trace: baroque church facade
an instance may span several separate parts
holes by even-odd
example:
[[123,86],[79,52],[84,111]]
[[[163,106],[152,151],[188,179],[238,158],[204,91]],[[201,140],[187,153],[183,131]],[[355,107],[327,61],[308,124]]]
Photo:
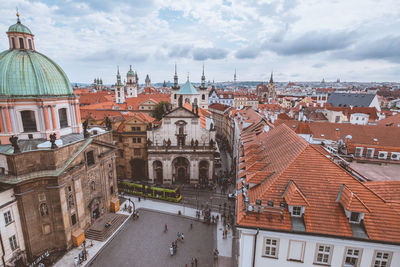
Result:
[[204,116],[203,112],[208,112],[201,109],[193,103],[186,102],[183,106],[184,95],[180,95],[178,101],[178,106],[167,112],[163,117],[159,126],[155,126],[147,130],[147,144],[148,166],[149,182],[159,184],[208,184],[213,179],[214,169],[214,156],[216,152],[215,132],[215,128],[210,120]]
[[43,255],[50,258],[60,254],[73,247],[76,237],[85,231],[91,223],[105,213],[109,212],[112,205],[118,201],[115,160],[116,147],[112,143],[112,133],[103,129],[89,130],[82,126],[79,107],[79,99],[73,92],[69,79],[60,66],[44,55],[36,51],[34,36],[28,27],[20,23],[19,14],[17,23],[10,26],[7,32],[10,48],[0,54],[0,142],[0,190],[13,189],[18,208],[24,244],[18,244],[19,237],[14,244],[12,253],[19,253],[25,247],[26,264],[30,264]]

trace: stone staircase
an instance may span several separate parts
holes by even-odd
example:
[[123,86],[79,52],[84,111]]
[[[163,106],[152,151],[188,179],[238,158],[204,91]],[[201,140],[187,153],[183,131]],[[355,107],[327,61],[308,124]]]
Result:
[[[102,242],[112,235],[112,233],[116,231],[120,225],[124,222],[128,215],[109,213],[107,213],[100,218],[96,220],[94,224],[86,230],[85,235],[86,238]],[[110,225],[107,229],[105,226],[106,223],[110,223]]]

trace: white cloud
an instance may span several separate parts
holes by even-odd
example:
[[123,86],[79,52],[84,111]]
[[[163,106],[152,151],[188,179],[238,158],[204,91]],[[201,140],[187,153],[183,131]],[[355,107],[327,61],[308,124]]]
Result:
[[[398,76],[398,58],[391,57],[390,53],[373,53],[382,40],[398,40],[400,7],[397,0],[376,1],[372,0],[357,1],[353,0],[324,1],[314,0],[202,0],[174,0],[134,1],[118,0],[86,1],[18,0],[13,2],[0,0],[0,32],[6,32],[9,25],[15,23],[15,5],[19,7],[22,21],[34,32],[37,49],[54,60],[64,68],[71,81],[88,82],[99,75],[107,83],[114,83],[116,65],[127,71],[130,63],[137,71],[142,82],[147,73],[154,82],[172,79],[174,62],[178,63],[181,82],[189,71],[193,80],[199,81],[201,73],[201,61],[205,61],[207,79],[220,81],[232,79],[234,68],[238,68],[238,78],[242,80],[267,79],[272,68],[276,73],[275,80],[320,80],[324,77],[339,77],[343,80],[395,80]],[[0,39],[0,50],[9,49],[5,33]],[[388,51],[399,52],[398,47]]]

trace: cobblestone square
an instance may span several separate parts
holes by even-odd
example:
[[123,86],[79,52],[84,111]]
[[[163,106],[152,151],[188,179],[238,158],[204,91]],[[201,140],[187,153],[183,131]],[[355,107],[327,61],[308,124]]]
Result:
[[[153,211],[145,210],[140,210],[140,218],[136,220],[129,220],[122,230],[116,236],[95,259],[90,266],[120,266],[143,267],[165,266],[178,267],[187,265],[190,267],[191,258],[195,256],[198,260],[198,266],[214,266],[213,251],[216,246],[216,229],[215,225],[208,225],[196,220],[176,215],[170,215]],[[184,242],[178,241],[178,250],[176,255],[170,257],[169,248],[172,242],[177,238],[177,231],[184,233]],[[168,226],[168,232],[164,234],[164,226],[165,222]],[[190,222],[193,222],[193,229],[190,229]]]

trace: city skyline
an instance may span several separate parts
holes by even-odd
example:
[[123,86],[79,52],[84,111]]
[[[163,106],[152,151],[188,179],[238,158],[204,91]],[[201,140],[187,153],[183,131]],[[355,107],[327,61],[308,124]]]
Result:
[[[16,23],[15,6],[19,8],[22,23],[29,27],[35,35],[37,50],[48,55],[61,65],[72,82],[90,83],[95,77],[101,77],[106,84],[114,83],[118,64],[123,77],[129,69],[129,64],[138,72],[139,82],[143,83],[147,73],[153,82],[172,81],[175,61],[177,65],[180,83],[184,82],[189,71],[191,81],[199,82],[204,62],[206,80],[231,81],[236,67],[238,81],[267,80],[272,70],[276,81],[320,81],[323,77],[327,81],[339,78],[343,81],[397,81],[400,73],[400,36],[398,30],[400,9],[395,1],[339,1],[324,3],[313,1],[206,1],[199,3],[192,1],[114,1],[86,2],[71,1],[67,3],[48,1],[19,1],[7,2],[2,0],[0,31],[6,32],[9,25]],[[9,47],[4,36],[0,44],[1,51]]]

